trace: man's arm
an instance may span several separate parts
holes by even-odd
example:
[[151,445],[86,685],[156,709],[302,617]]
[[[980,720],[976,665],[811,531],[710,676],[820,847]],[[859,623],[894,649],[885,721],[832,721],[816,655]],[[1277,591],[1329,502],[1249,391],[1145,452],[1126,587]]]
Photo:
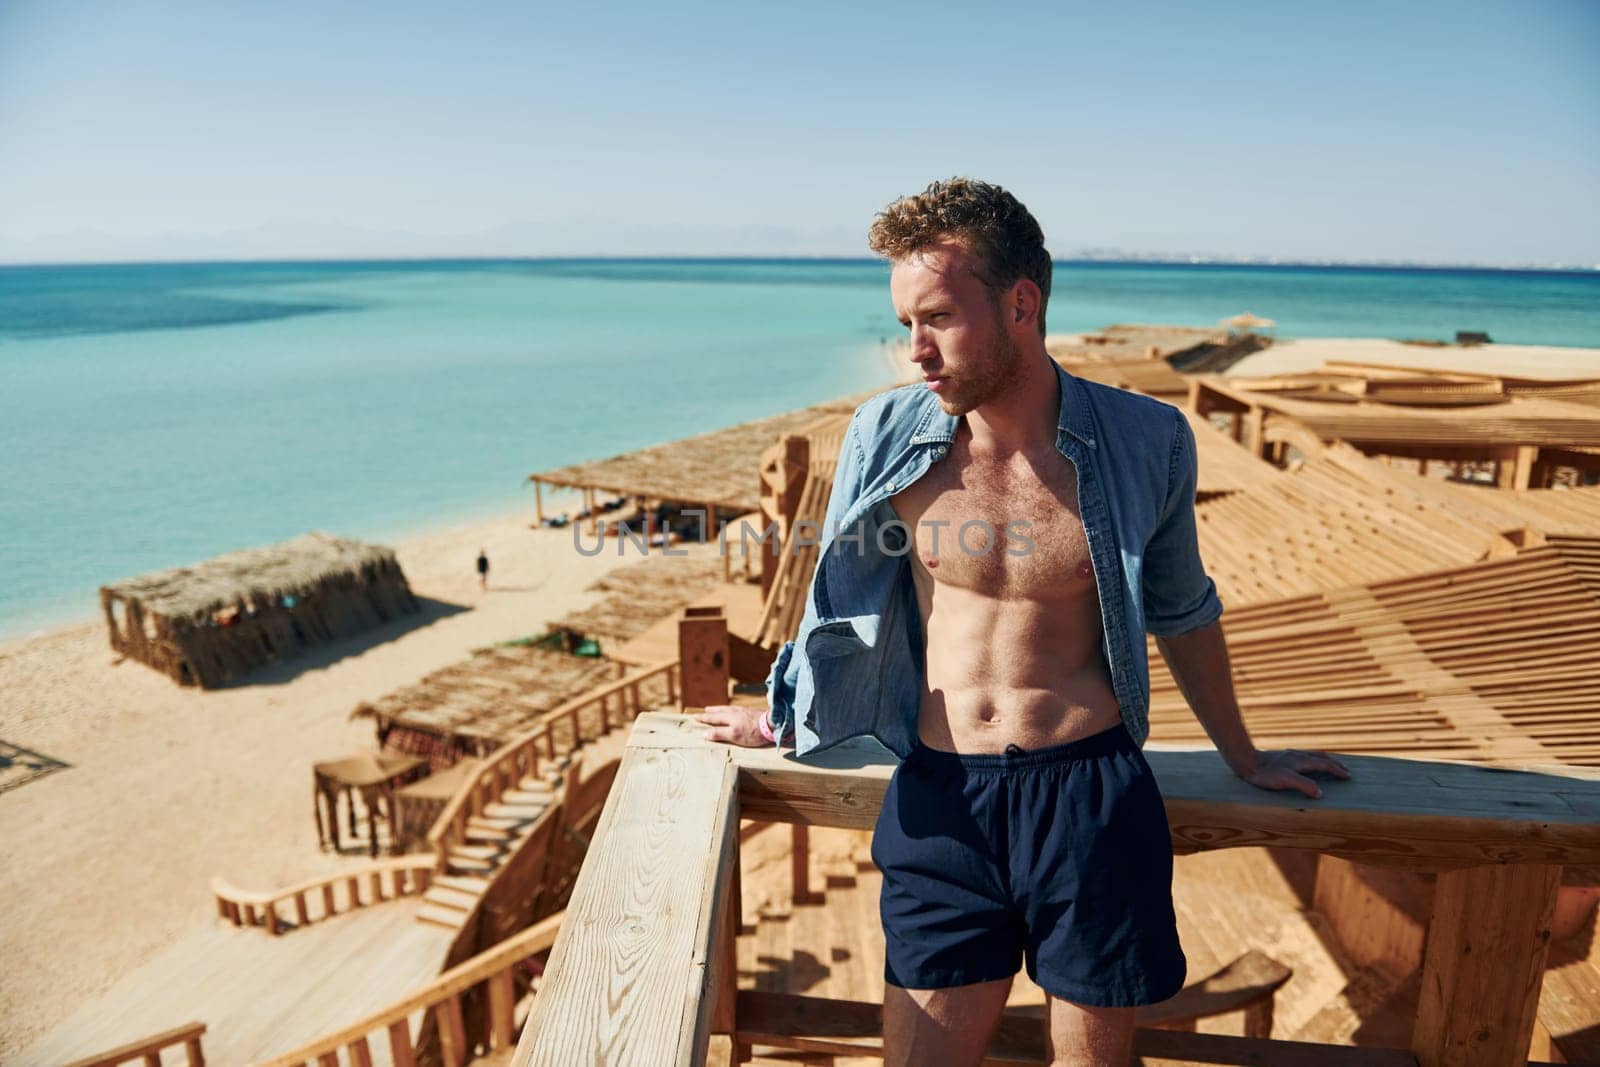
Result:
[[1168,494],[1158,526],[1145,548],[1143,582],[1144,619],[1182,694],[1230,768],[1243,779],[1265,789],[1296,789],[1316,799],[1322,791],[1306,773],[1323,773],[1346,779],[1350,773],[1341,763],[1321,752],[1294,750],[1263,752],[1255,747],[1244,724],[1233,688],[1230,663],[1221,621],[1223,606],[1200,558],[1194,507],[1197,484],[1197,444],[1187,418],[1178,411],[1170,455]]
[[1346,780],[1350,772],[1337,760],[1319,751],[1285,750],[1263,752],[1255,747],[1243,722],[1233,688],[1229,656],[1220,619],[1187,633],[1156,637],[1156,643],[1181,692],[1228,766],[1240,777],[1263,789],[1296,789],[1313,798],[1321,798],[1322,790],[1307,774],[1326,774]]
[[[825,555],[819,551],[817,562],[806,588],[805,603],[795,639],[781,647],[767,678],[768,706],[765,710],[731,705],[708,706],[697,720],[711,727],[705,736],[710,740],[751,747],[798,742],[795,707],[806,638],[818,622],[817,587]],[[858,407],[844,433],[821,531],[812,531],[825,546],[863,490],[864,455],[856,436],[862,407]],[[782,551],[795,551],[794,542],[782,546]]]

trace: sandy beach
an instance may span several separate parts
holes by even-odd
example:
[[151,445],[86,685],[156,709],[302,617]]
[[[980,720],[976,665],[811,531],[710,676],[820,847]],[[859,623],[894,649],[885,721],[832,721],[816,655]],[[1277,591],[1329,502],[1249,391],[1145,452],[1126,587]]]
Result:
[[[181,687],[137,662],[116,663],[101,623],[89,622],[0,646],[0,739],[63,761],[69,766],[0,794],[9,858],[0,873],[0,899],[7,901],[0,938],[0,1062],[9,1062],[41,1033],[195,925],[215,921],[207,883],[218,874],[245,888],[268,888],[361,862],[319,851],[310,809],[310,763],[372,746],[372,723],[347,718],[358,701],[393,690],[493,642],[542,631],[545,623],[593,600],[584,587],[621,561],[612,553],[586,559],[573,551],[570,530],[532,530],[527,510],[394,544],[423,612],[390,627],[251,676],[243,686],[212,691]],[[480,593],[473,564],[481,546],[492,560],[490,590]]]

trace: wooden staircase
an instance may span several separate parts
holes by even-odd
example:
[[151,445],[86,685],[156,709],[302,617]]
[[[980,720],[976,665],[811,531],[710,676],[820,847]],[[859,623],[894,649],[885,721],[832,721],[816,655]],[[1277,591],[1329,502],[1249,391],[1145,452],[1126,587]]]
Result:
[[[586,742],[569,754],[558,757],[539,777],[525,776],[511,789],[505,790],[498,801],[485,804],[481,813],[468,818],[465,840],[445,848],[443,872],[434,876],[416,916],[419,921],[458,931],[467,920],[498,869],[526,843],[543,814],[554,805],[569,801],[572,787],[620,758],[627,741],[628,727],[622,726]],[[561,832],[571,835],[570,819],[583,817],[584,812],[566,812]]]

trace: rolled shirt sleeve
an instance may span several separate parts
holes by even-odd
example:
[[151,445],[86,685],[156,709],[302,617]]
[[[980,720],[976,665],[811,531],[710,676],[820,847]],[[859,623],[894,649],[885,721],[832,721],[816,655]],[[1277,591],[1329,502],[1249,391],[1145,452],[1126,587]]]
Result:
[[[786,642],[779,651],[769,672],[766,684],[772,724],[776,735],[781,738],[796,726],[795,706],[807,635],[818,624],[817,587],[826,551],[818,553],[816,566],[807,584],[805,606],[795,639]],[[808,535],[819,538],[824,548],[859,495],[863,482],[865,459],[857,438],[859,407],[843,437],[825,516],[821,530],[806,531]],[[791,531],[791,541],[781,547],[784,552],[796,551],[792,538],[801,531]]]
[[1171,453],[1167,496],[1162,514],[1145,548],[1142,575],[1143,612],[1146,631],[1157,636],[1175,636],[1206,626],[1220,617],[1224,610],[1213,580],[1207,575],[1199,551],[1194,507],[1197,485],[1198,458],[1194,432],[1183,412],[1174,410],[1176,426]]

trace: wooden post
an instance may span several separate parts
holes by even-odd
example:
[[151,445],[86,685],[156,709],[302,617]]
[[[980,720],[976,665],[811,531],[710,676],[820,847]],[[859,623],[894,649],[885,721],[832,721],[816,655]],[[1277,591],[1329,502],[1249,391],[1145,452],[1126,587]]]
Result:
[[388,1029],[392,1061],[396,1067],[415,1067],[414,1051],[411,1039],[409,1019],[403,1018],[389,1025]]
[[1533,469],[1538,459],[1539,449],[1538,445],[1518,445],[1516,447],[1509,487],[1515,489],[1526,489],[1531,487]]
[[680,687],[684,706],[702,706],[725,704],[729,696],[729,648],[727,624],[720,607],[695,608],[689,607],[679,621],[679,656],[682,672]]
[[1418,1014],[1411,1045],[1420,1067],[1476,1067],[1525,1061],[1533,1029],[1561,870],[1560,866],[1530,865],[1467,868],[1439,873],[1422,972]]
[[1261,458],[1265,458],[1264,448],[1265,438],[1264,432],[1267,415],[1266,409],[1253,404],[1249,409],[1250,425],[1249,439],[1247,445],[1253,455]]
[[809,827],[803,823],[795,822],[792,826],[791,862],[792,900],[795,905],[811,902],[812,898],[809,888]]
[[736,1043],[737,951],[737,937],[742,924],[742,909],[740,861],[737,855],[731,862],[725,922],[721,926],[715,951],[720,961],[719,982],[714,994],[715,998],[711,1026],[712,1032],[729,1035]]
[[313,805],[319,843],[319,850],[325,850],[328,846],[323,822],[322,791],[314,771],[313,796]]
[[542,507],[542,484],[537,478],[532,479],[535,490],[536,504],[536,521],[538,525],[543,526],[545,520],[545,516]]
[[435,1016],[445,1067],[464,1067],[472,1052],[467,1046],[463,1013],[459,995],[452,995],[435,1007]]
[[512,1047],[516,1042],[514,1022],[514,997],[513,969],[508,967],[488,978],[488,991],[490,1026],[494,1050]]

